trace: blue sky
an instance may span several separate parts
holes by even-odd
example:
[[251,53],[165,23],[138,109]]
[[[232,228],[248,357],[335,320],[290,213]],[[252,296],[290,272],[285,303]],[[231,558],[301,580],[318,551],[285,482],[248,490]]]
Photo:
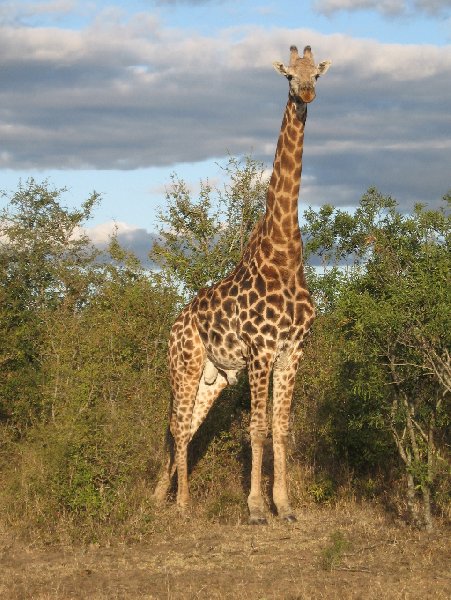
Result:
[[226,28],[257,26],[269,29],[276,27],[312,27],[326,34],[340,32],[362,38],[376,39],[382,42],[409,43],[429,43],[443,45],[449,42],[450,26],[448,14],[450,3],[445,1],[416,2],[399,0],[377,1],[311,1],[303,2],[274,0],[270,2],[233,0],[222,1],[172,1],[130,0],[121,2],[112,0],[73,0],[64,1],[3,0],[0,14],[5,23],[20,23],[36,27],[53,26],[76,30],[88,27],[94,19],[109,13],[110,18],[124,18],[145,13],[154,15],[168,28],[196,31],[208,36],[217,34]]
[[271,69],[272,60],[288,61],[288,46],[311,44],[317,61],[330,58],[333,64],[328,74],[318,83],[317,98],[308,115],[300,204],[353,206],[371,184],[396,197],[406,210],[418,200],[434,205],[451,186],[451,119],[448,100],[451,96],[451,0],[401,0],[227,1],[178,1],[4,0],[0,2],[0,75],[3,81],[0,92],[0,189],[14,191],[20,178],[48,179],[56,186],[69,187],[65,203],[77,205],[95,189],[104,197],[90,224],[93,239],[100,244],[117,220],[125,242],[143,252],[156,228],[156,208],[164,205],[164,189],[174,171],[186,180],[195,192],[200,178],[220,181],[219,163],[224,163],[228,153],[238,156],[250,152],[270,168],[287,94],[287,83]]

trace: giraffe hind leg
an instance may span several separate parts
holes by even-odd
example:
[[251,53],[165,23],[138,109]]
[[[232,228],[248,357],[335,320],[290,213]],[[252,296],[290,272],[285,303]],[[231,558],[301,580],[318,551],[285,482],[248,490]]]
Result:
[[[228,384],[227,378],[222,374],[218,372],[213,384],[206,383],[204,375],[200,380],[192,413],[189,442],[192,439],[198,429],[205,419],[214,402],[221,392]],[[166,456],[153,497],[158,504],[162,504],[166,501],[168,493],[171,487],[173,478],[177,469],[175,451],[174,438],[172,432],[176,427],[175,413],[173,412],[171,418],[172,422],[167,431],[166,450]]]
[[177,470],[177,505],[183,511],[189,504],[188,467],[188,445],[191,438],[191,425],[198,389],[202,382],[201,380],[203,365],[203,360],[199,363],[192,361],[190,367],[186,370],[173,387],[174,393],[174,408],[171,420],[171,431],[175,444],[175,461],[174,465],[169,472],[169,476],[173,468]]
[[180,315],[172,327],[169,343],[169,366],[171,382],[172,398],[169,431],[167,438],[167,453],[161,476],[154,492],[154,498],[158,501],[163,501],[166,497],[171,485],[173,476],[177,470],[177,505],[183,511],[189,504],[188,471],[188,455],[187,450],[189,441],[192,416],[196,397],[205,362],[205,351],[200,337],[187,307]]
[[159,506],[166,502],[168,494],[172,484],[172,481],[176,471],[174,440],[171,431],[171,426],[168,425],[166,434],[165,449],[165,455],[163,464],[159,476],[158,481],[153,494],[153,499]]

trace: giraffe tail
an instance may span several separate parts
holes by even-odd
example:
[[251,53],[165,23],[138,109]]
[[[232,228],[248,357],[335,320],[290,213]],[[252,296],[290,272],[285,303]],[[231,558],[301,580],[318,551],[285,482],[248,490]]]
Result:
[[165,456],[156,487],[153,494],[153,497],[157,504],[163,504],[166,500],[171,486],[172,480],[176,470],[175,457],[175,449],[174,440],[170,430],[170,426],[168,425],[166,433],[165,444]]

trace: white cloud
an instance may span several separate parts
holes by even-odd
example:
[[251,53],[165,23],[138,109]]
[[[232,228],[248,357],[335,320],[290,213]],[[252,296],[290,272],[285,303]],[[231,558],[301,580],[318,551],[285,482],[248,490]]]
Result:
[[314,0],[313,5],[316,11],[323,14],[329,15],[339,11],[374,10],[388,16],[399,15],[411,15],[417,13],[425,13],[432,16],[436,16],[448,14],[451,5],[450,0]]
[[[287,82],[272,70],[272,60],[287,60],[290,43],[311,44],[318,61],[329,58],[334,62],[326,76],[319,81],[317,98],[309,110],[304,157],[304,173],[314,175],[329,189],[352,189],[361,194],[370,184],[384,186],[403,201],[436,200],[449,187],[449,133],[451,126],[448,104],[451,93],[451,47],[386,44],[340,35],[323,35],[311,30],[249,28],[224,32],[215,38],[166,29],[154,18],[143,15],[124,22],[116,14],[81,31],[5,26],[0,29],[0,67],[3,79],[0,94],[0,168],[63,168],[130,169],[199,161],[250,152],[271,165],[287,93]],[[322,194],[317,186],[317,202],[324,201]]]
[[113,236],[115,236],[123,249],[131,251],[139,258],[144,265],[150,265],[148,254],[157,238],[155,234],[148,232],[146,229],[120,221],[110,221],[91,227],[86,227],[75,232],[75,237],[86,234],[94,246],[103,251],[107,249]]
[[12,0],[2,0],[0,7],[0,22],[12,24],[17,24],[25,22],[31,19],[45,15],[58,18],[59,16],[66,15],[73,12],[80,3],[80,0]]
[[155,0],[157,4],[162,5],[173,5],[180,4],[201,5],[214,4],[224,2],[224,0]]

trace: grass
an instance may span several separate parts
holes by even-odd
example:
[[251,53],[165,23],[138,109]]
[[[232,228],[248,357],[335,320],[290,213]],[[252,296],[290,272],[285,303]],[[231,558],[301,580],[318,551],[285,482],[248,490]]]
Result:
[[342,531],[338,530],[332,533],[330,537],[330,543],[321,553],[321,559],[320,563],[322,568],[325,570],[330,571],[340,563],[343,557],[344,552],[350,548],[350,543],[346,538]]
[[209,521],[195,509],[189,519],[180,519],[172,505],[157,513],[158,526],[140,542],[121,544],[112,536],[108,543],[35,546],[18,542],[11,532],[0,535],[0,598],[7,600],[31,599],[36,600],[127,599],[190,599],[219,600],[245,597],[254,600],[356,599],[383,600],[433,598],[439,600],[448,598],[449,580],[449,532],[439,529],[434,535],[427,535],[391,521],[377,505],[342,501],[333,506],[312,504],[298,513],[299,523],[288,525],[271,516],[267,527],[253,527],[241,524],[224,524]]

